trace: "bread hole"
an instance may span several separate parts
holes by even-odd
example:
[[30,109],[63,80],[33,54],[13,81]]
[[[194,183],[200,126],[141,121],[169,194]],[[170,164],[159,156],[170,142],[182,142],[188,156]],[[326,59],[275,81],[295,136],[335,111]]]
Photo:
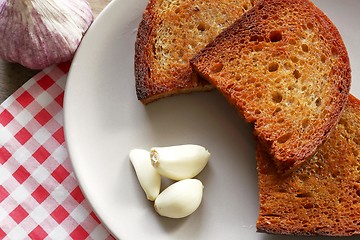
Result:
[[202,32],[208,29],[208,25],[206,23],[202,22],[198,24],[197,29]]
[[246,83],[249,84],[254,84],[256,82],[256,78],[252,78],[254,77],[247,79]]
[[345,89],[341,86],[338,87],[340,93],[342,93],[344,90]]
[[264,41],[264,38],[262,36],[254,35],[250,37],[250,41],[255,42],[259,42]]
[[337,178],[339,174],[339,172],[337,171],[333,172],[331,174],[332,179],[333,178]]
[[287,133],[278,138],[277,142],[281,144],[285,143],[291,138],[292,134],[293,133]]
[[231,83],[226,86],[226,91],[232,91],[232,89],[236,87],[236,84],[235,83]]
[[304,193],[299,193],[295,195],[295,197],[300,198],[305,198],[312,197],[312,193],[308,192],[302,192]]
[[245,4],[244,3],[243,8],[246,12],[248,10],[248,6]]
[[278,109],[277,107],[273,113],[273,115],[274,115],[281,111],[282,110],[279,106]]
[[275,91],[272,95],[272,101],[275,103],[279,103],[281,102],[283,98],[281,94],[282,93],[276,92]]
[[315,29],[314,28],[314,25],[312,23],[308,22],[307,24],[307,28],[311,30]]
[[325,55],[321,55],[321,57],[320,58],[322,63],[326,63],[325,62],[327,58]]
[[262,98],[262,96],[263,96],[261,92],[259,92],[256,94],[257,98]]
[[262,18],[265,20],[269,17],[267,16],[269,15],[265,14],[261,16],[263,17]]
[[358,183],[356,183],[354,187],[356,191],[356,195],[360,197],[360,188]]
[[280,118],[276,121],[281,124],[282,123],[286,120],[284,118]]
[[311,121],[307,118],[306,118],[302,120],[302,128],[304,128],[304,129],[308,127],[310,122]]
[[277,190],[277,192],[282,193],[287,193],[287,190],[283,188],[281,188]]
[[270,63],[268,67],[268,71],[270,72],[274,72],[278,70],[279,66],[279,64],[275,62],[271,63]]
[[180,13],[180,8],[176,8],[178,9],[175,9],[175,12],[176,14]]
[[288,90],[290,90],[290,91],[295,89],[295,86],[294,85],[290,85],[289,87],[288,85]]
[[290,58],[292,62],[296,63],[300,60],[295,56],[293,56]]
[[258,108],[257,110],[256,108],[255,113],[257,115],[261,114],[261,112]]
[[308,220],[304,219],[303,221],[302,219],[302,224],[308,224],[310,222]]
[[231,62],[236,61],[236,58],[234,57],[232,57],[227,61]]
[[302,47],[302,51],[307,52],[309,52],[309,48],[308,45],[304,44],[302,44],[301,49]]
[[221,62],[217,62],[219,63],[216,63],[212,66],[210,70],[211,70],[212,73],[217,73],[221,71],[222,71],[223,67],[223,64]]
[[[358,132],[354,138],[353,137],[353,141],[354,141],[356,145],[360,145],[360,138],[358,134]],[[359,167],[359,172],[360,170],[360,165]]]
[[250,36],[250,41],[252,42],[257,41],[257,36]]
[[282,40],[282,35],[281,31],[277,30],[270,32],[270,41],[273,42],[277,42]]
[[304,182],[308,180],[309,178],[310,177],[306,174],[302,174],[298,176],[301,181]]
[[321,98],[317,98],[315,102],[315,103],[318,108],[321,104]]
[[350,230],[345,230],[346,233],[350,235],[351,235],[356,232],[355,231],[354,229],[348,229]]
[[312,203],[308,203],[304,205],[305,210],[306,209],[310,209],[315,207],[314,206]]
[[289,43],[292,45],[296,45],[296,40],[294,39],[289,39]]
[[307,90],[307,86],[302,86],[301,91],[306,91]]
[[297,79],[299,79],[301,77],[301,73],[297,70],[294,70],[293,72],[293,76]]

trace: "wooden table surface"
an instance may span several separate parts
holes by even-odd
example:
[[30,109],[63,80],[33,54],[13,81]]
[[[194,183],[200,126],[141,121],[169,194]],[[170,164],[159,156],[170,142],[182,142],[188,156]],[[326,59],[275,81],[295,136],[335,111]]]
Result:
[[[40,71],[34,70],[28,69],[18,64],[6,62],[0,59],[0,104],[9,96],[21,86],[30,78]],[[96,17],[111,0],[88,0],[91,6],[93,11],[94,17]]]

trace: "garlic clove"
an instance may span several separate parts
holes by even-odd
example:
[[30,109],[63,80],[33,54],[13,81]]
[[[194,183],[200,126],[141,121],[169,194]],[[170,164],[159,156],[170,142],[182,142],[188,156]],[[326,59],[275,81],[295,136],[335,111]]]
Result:
[[161,177],[152,165],[150,159],[150,155],[148,151],[141,149],[134,149],[129,152],[129,157],[134,168],[139,182],[146,195],[147,199],[152,201],[156,199],[159,194],[161,185]]
[[154,207],[156,211],[159,215],[171,218],[182,218],[188,216],[197,210],[201,203],[203,194],[203,189],[204,187],[201,181],[196,179],[186,179],[174,183],[161,192],[154,202]]
[[180,180],[190,178],[192,178],[201,172],[207,164],[210,157],[210,153],[202,146],[189,144],[181,145],[166,147],[155,147],[150,150],[150,155],[152,164],[156,169],[159,173],[159,174],[174,180]]
[[10,62],[17,62],[28,68],[35,69],[42,69],[54,64],[71,60],[85,32],[93,21],[93,14],[90,6],[86,0],[28,0],[24,1],[12,0],[2,0],[0,4],[0,37],[1,41],[0,48],[0,58]]

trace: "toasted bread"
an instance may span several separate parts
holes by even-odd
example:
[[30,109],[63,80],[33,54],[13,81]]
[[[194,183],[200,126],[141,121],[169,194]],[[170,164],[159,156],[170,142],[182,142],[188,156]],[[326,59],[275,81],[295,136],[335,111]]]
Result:
[[251,8],[255,0],[223,0],[219,1],[187,0],[150,0],[143,15],[142,20],[139,25],[135,47],[135,76],[137,97],[145,104],[166,96],[182,93],[197,91],[204,91],[214,88],[210,84],[193,73],[188,61],[200,50],[210,42],[224,29],[234,22],[244,12]]
[[326,15],[308,0],[266,0],[260,2],[224,31],[211,43],[194,57],[190,62],[194,70],[216,87],[239,112],[249,122],[254,123],[255,133],[268,150],[280,168],[287,168],[299,165],[314,154],[320,145],[324,142],[331,130],[336,124],[348,96],[351,80],[351,74],[348,54],[339,32]]
[[295,171],[287,175],[278,174],[277,168],[271,158],[261,144],[257,144],[257,157],[260,211],[257,223],[257,230],[266,232],[284,234],[344,236],[356,234],[360,234],[360,101],[351,95],[339,121],[335,127],[328,139],[319,149],[318,153],[309,161],[305,163]]

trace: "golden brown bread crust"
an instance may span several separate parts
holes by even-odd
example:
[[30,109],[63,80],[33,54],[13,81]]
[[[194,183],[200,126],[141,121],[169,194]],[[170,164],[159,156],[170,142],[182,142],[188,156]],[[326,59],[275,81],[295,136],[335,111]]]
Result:
[[191,0],[150,0],[144,12],[142,21],[139,25],[135,47],[135,73],[136,91],[138,99],[146,104],[158,99],[171,95],[196,91],[204,91],[212,89],[214,87],[193,72],[188,62],[188,60],[207,44],[224,29],[232,23],[244,12],[251,8],[255,0],[225,0],[217,1]]
[[288,175],[282,175],[278,173],[277,168],[271,158],[261,144],[257,145],[257,156],[260,211],[257,224],[258,231],[280,234],[319,235],[341,236],[356,235],[360,234],[360,101],[354,97],[350,95],[339,122],[335,127],[328,139],[313,158]]
[[260,2],[221,34],[203,50],[194,57],[190,62],[194,70],[220,90],[230,103],[234,105],[247,121],[254,123],[255,133],[271,154],[280,168],[286,168],[298,165],[313,155],[326,138],[338,120],[348,95],[351,81],[349,60],[345,46],[338,31],[331,21],[315,6],[309,0],[267,0]]
[[[157,25],[161,24],[160,19],[158,19],[156,11],[158,2],[157,0],[150,0],[144,12],[142,21],[139,25],[135,47],[135,75],[136,91],[138,99],[142,101],[145,104],[149,103],[160,98],[175,94],[178,91],[184,91],[188,90],[191,91],[212,89],[211,85],[196,75],[191,75],[192,72],[190,68],[184,73],[178,73],[178,78],[174,81],[169,81],[162,83],[160,79],[155,79],[156,75],[152,75],[153,68],[156,68],[154,60],[154,47],[153,47],[156,36],[155,32]],[[172,73],[175,77],[175,68]]]

